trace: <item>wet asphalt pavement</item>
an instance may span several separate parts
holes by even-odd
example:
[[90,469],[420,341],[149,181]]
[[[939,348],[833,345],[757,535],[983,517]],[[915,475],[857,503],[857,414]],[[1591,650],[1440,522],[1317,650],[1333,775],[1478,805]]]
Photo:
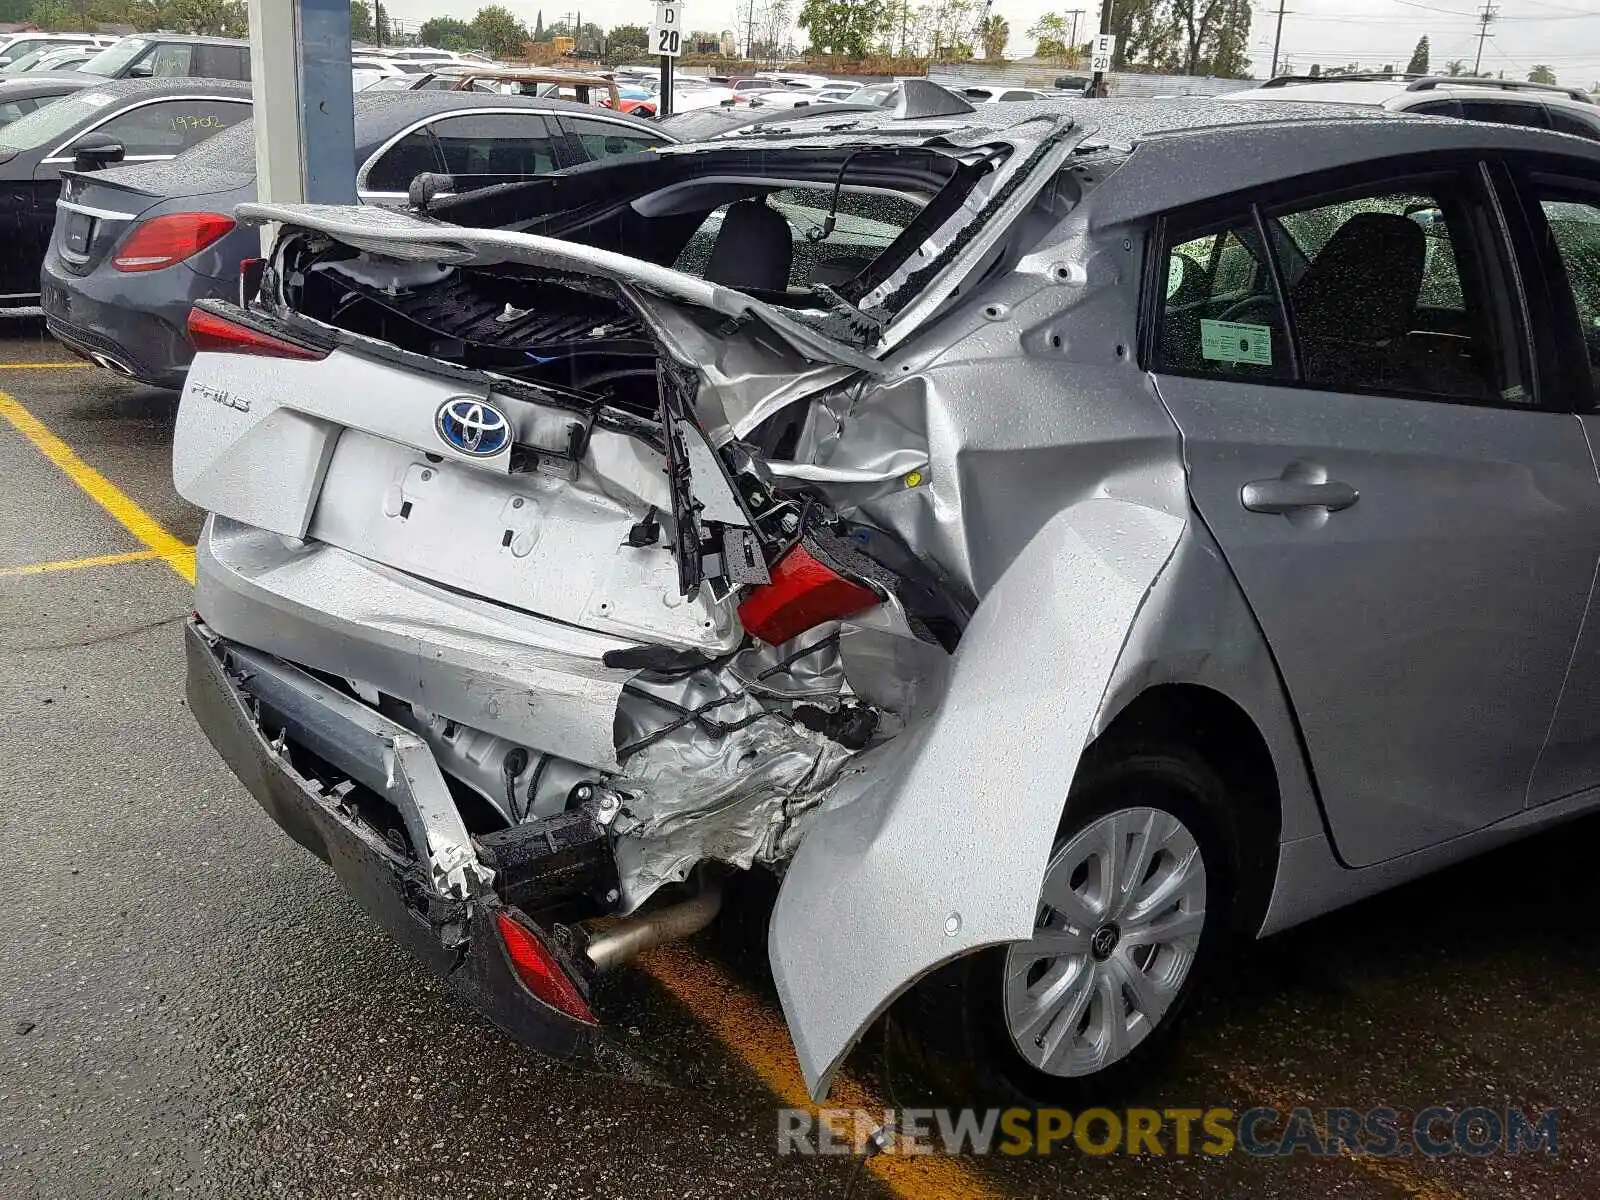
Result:
[[[227,1196],[842,1197],[852,1161],[778,1155],[775,1110],[796,1079],[761,950],[761,888],[737,893],[741,915],[617,980],[604,1001],[630,1063],[607,1077],[553,1067],[509,1042],[392,944],[344,895],[327,869],[276,830],[218,761],[183,709],[180,627],[190,588],[166,562],[148,559],[32,574],[5,574],[7,567],[139,552],[142,545],[9,424],[0,420],[0,832],[10,886],[0,923],[0,1196]],[[1204,994],[1181,1052],[1137,1100],[1167,1107],[1555,1107],[1560,1113],[1559,1155],[1444,1159],[1139,1157],[902,1161],[864,1175],[856,1196],[1265,1197],[1574,1197],[1600,1194],[1599,873],[1592,868],[1600,821],[1588,819],[1253,947]],[[172,493],[169,456],[175,397],[81,369],[0,370],[0,387],[171,533],[192,544],[200,516]],[[915,1104],[922,1085],[890,1037],[874,1035],[849,1065],[848,1095]],[[0,363],[39,363],[68,357],[30,325],[0,343]]]

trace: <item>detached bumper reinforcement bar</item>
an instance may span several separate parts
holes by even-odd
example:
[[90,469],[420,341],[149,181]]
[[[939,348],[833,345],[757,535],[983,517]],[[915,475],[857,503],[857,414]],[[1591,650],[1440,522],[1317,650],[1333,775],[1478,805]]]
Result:
[[[223,759],[277,825],[330,866],[348,892],[390,935],[513,1038],[552,1058],[593,1063],[608,1043],[597,1026],[573,1019],[535,997],[520,981],[497,929],[497,917],[508,909],[484,879],[489,870],[480,863],[425,743],[414,752],[399,736],[412,734],[287,663],[220,639],[194,618],[186,625],[187,697],[192,714]],[[432,884],[438,866],[424,866],[388,843],[376,829],[345,808],[340,798],[296,771],[281,747],[267,739],[251,710],[257,701],[282,723],[286,736],[391,801],[402,814],[414,841],[413,821],[429,836],[448,846],[452,829],[472,862],[458,865],[456,878],[473,880],[472,895],[451,895]],[[519,912],[516,918],[554,948],[563,940]],[[437,782],[437,801],[450,806],[448,820],[440,822],[430,799],[416,796]],[[569,952],[562,950],[569,976],[586,988]]]

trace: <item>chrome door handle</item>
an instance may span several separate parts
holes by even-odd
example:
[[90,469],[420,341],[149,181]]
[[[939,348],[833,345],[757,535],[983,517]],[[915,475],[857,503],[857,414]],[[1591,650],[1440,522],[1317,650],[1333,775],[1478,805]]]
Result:
[[1246,510],[1259,513],[1286,514],[1304,509],[1320,507],[1335,513],[1353,506],[1359,498],[1359,492],[1345,483],[1334,481],[1313,482],[1301,479],[1279,478],[1246,483],[1241,490],[1241,503]]

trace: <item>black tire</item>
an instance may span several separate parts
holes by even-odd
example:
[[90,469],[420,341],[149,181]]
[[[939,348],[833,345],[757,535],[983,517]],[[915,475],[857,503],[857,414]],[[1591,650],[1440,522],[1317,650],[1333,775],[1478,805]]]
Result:
[[1084,1106],[1124,1099],[1151,1076],[1152,1069],[1169,1049],[1195,991],[1235,936],[1239,850],[1224,783],[1216,771],[1194,752],[1167,743],[1127,740],[1098,746],[1086,756],[1065,808],[1051,854],[1097,819],[1122,808],[1145,807],[1163,810],[1182,821],[1198,843],[1206,872],[1206,919],[1195,959],[1172,1002],[1149,1034],[1124,1058],[1093,1074],[1066,1078],[1037,1070],[1019,1051],[1007,1027],[1002,979],[1007,950],[1001,947],[962,959],[916,986],[894,1012],[918,1051],[920,1075],[943,1096],[958,1088],[950,1102],[972,1103],[974,1090],[985,1099],[1010,1104]]

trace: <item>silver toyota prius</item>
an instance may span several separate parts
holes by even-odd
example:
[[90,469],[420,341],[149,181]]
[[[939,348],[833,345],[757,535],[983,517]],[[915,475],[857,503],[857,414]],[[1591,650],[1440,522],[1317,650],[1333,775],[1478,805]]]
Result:
[[458,196],[448,176],[414,179],[407,211],[247,203],[238,216],[280,231],[248,304],[200,303],[173,455],[178,491],[207,511],[188,650],[190,706],[218,750],[272,818],[327,863],[375,918],[515,1037],[552,1056],[582,1061],[607,1043],[605,973],[716,920],[729,874],[761,869],[782,877],[768,932],[771,965],[805,1079],[819,1096],[865,1028],[908,995],[939,986],[938,1017],[988,1078],[1025,1097],[1110,1089],[1147,1068],[1222,945],[1271,933],[1600,804],[1600,621],[1591,611],[1600,551],[1596,368],[1600,365],[1600,146],[1553,133],[1323,105],[1091,101],[1006,104],[924,120],[804,117]]

